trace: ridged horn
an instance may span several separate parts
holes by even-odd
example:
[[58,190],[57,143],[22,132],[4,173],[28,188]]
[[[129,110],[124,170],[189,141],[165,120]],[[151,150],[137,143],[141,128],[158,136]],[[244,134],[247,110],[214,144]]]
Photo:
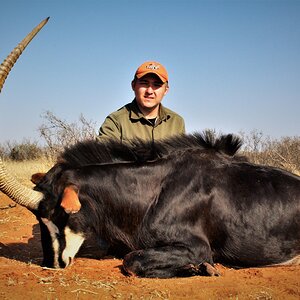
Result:
[[[0,190],[14,201],[19,204],[31,210],[37,210],[40,202],[43,198],[43,194],[39,192],[33,190],[25,186],[20,183],[12,176],[8,173],[5,167],[1,158],[0,159]],[[48,21],[49,17],[44,20],[29,33],[7,57],[1,65],[0,68],[0,93],[2,89],[5,81],[10,71],[19,57],[30,42],[41,29]]]
[[5,81],[9,73],[13,66],[27,46],[35,36],[49,20],[49,17],[44,20],[29,33],[14,49],[7,57],[3,62],[0,67],[0,94],[3,87]]
[[8,173],[5,167],[1,158],[0,159],[0,190],[18,204],[23,206],[30,210],[37,210],[40,202],[43,198],[43,194],[37,191],[35,191],[25,186],[20,183],[13,177]]

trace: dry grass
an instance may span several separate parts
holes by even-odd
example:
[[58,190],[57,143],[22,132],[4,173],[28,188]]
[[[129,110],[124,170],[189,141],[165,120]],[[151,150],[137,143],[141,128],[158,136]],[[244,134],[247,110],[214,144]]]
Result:
[[28,161],[17,162],[15,161],[7,161],[6,160],[5,165],[9,173],[13,175],[19,182],[29,187],[33,187],[33,185],[30,180],[31,179],[31,175],[38,172],[46,172],[52,167],[53,163],[45,159],[38,159],[40,160]]
[[[38,160],[26,161],[5,161],[5,165],[9,173],[15,177],[19,182],[29,187],[34,187],[30,180],[32,174],[40,172],[47,172],[55,163],[45,158],[42,158]],[[297,175],[300,176],[300,170],[295,167],[294,165],[290,165],[286,164],[286,165],[280,167]],[[254,162],[259,164],[272,165],[272,163],[264,161],[263,157],[260,157],[255,160],[250,156],[249,158],[246,154],[250,161]],[[277,165],[274,166],[278,167]]]

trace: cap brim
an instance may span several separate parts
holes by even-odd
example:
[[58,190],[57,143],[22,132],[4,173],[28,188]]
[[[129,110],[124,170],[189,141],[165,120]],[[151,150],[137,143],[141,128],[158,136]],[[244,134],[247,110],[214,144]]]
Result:
[[160,80],[164,83],[168,81],[167,79],[156,73],[152,71],[146,71],[148,72],[144,72],[137,74],[136,73],[136,77],[139,79],[148,74],[153,74],[160,78]]

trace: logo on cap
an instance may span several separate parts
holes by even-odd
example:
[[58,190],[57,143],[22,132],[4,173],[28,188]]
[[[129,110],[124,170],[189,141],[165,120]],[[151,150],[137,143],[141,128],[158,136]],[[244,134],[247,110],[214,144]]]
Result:
[[150,64],[146,66],[146,69],[155,70],[157,70],[161,67],[159,66],[160,65]]

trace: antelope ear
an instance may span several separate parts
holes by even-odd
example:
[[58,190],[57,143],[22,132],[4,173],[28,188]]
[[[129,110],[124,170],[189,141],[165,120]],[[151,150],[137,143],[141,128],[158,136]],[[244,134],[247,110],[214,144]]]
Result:
[[36,173],[32,175],[31,178],[31,182],[35,184],[37,184],[43,179],[46,174],[47,173]]

